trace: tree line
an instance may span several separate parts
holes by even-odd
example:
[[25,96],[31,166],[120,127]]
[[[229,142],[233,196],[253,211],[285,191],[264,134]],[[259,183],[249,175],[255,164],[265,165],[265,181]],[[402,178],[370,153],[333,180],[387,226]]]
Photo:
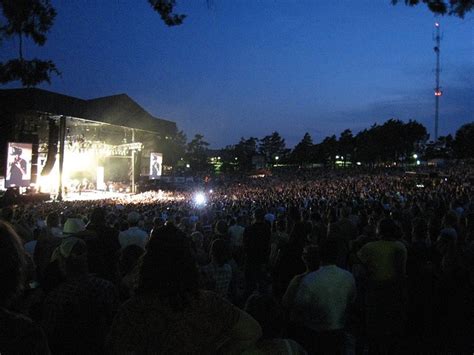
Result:
[[210,158],[214,159],[213,163],[217,163],[222,171],[250,171],[255,168],[256,162],[265,166],[286,165],[309,166],[316,164],[328,166],[340,165],[345,166],[362,165],[366,166],[383,165],[406,165],[415,164],[417,160],[425,160],[438,158],[449,159],[469,159],[474,158],[474,122],[466,124],[459,128],[454,136],[440,136],[437,142],[428,142],[429,136],[425,127],[414,119],[405,123],[397,119],[390,119],[380,125],[376,124],[355,134],[349,129],[342,131],[339,136],[333,135],[325,137],[320,143],[314,143],[310,133],[306,132],[299,143],[291,149],[286,146],[285,139],[276,131],[261,138],[251,136],[247,138],[243,137],[236,143],[219,150],[209,150],[209,144],[202,134],[197,134],[188,142],[184,133],[181,130],[165,149],[164,155],[166,163],[193,171],[206,171],[211,169]]

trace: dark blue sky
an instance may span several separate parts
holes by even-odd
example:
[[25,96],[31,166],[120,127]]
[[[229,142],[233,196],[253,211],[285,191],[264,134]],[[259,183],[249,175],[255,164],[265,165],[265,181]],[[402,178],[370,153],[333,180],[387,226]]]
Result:
[[[376,122],[381,123],[392,117],[407,120],[411,118],[421,121],[432,134],[434,110],[434,44],[432,40],[434,17],[424,6],[410,8],[403,5],[392,6],[389,0],[307,0],[211,0],[209,8],[206,0],[178,0],[177,11],[188,15],[182,26],[171,28],[165,26],[146,0],[52,0],[58,14],[46,45],[39,49],[28,42],[25,52],[27,57],[37,56],[54,60],[63,75],[42,88],[87,99],[121,93],[126,93],[155,116],[173,120],[189,137],[201,132],[214,148],[237,142],[241,136],[262,137],[277,129],[291,148],[308,130],[316,143],[329,134],[337,134],[349,127],[354,133]],[[440,108],[440,134],[453,133],[463,123],[474,121],[474,15],[470,14],[463,20],[453,17],[442,17],[440,21],[444,35],[441,50],[443,96]],[[0,61],[16,54],[16,42],[5,42],[2,46]]]

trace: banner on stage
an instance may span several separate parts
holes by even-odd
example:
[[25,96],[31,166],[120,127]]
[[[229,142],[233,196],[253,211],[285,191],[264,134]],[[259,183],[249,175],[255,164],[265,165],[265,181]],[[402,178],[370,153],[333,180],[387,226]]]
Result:
[[163,157],[162,153],[156,153],[152,152],[151,154],[150,152],[150,168],[149,179],[158,179],[162,174],[162,167]]
[[32,148],[32,144],[28,143],[18,143],[10,142],[8,145],[8,150],[7,165],[5,181],[5,187],[29,187],[31,180]]

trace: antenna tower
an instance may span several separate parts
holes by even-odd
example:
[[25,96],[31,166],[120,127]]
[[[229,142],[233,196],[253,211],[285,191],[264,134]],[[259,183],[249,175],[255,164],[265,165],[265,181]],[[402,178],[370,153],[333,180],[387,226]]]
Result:
[[437,142],[438,138],[439,111],[439,100],[443,93],[442,92],[440,86],[440,71],[441,73],[440,64],[440,46],[441,42],[440,29],[440,23],[436,19],[435,24],[435,33],[434,37],[435,45],[434,49],[436,56],[436,61],[435,76],[436,86],[434,90],[435,100],[435,117],[434,138],[434,142]]

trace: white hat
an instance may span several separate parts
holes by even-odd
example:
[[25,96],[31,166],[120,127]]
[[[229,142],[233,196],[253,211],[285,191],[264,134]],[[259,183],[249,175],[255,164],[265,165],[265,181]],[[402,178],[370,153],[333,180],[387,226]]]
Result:
[[68,235],[74,234],[85,230],[85,224],[82,219],[78,218],[68,218],[65,223],[63,229],[63,234]]

